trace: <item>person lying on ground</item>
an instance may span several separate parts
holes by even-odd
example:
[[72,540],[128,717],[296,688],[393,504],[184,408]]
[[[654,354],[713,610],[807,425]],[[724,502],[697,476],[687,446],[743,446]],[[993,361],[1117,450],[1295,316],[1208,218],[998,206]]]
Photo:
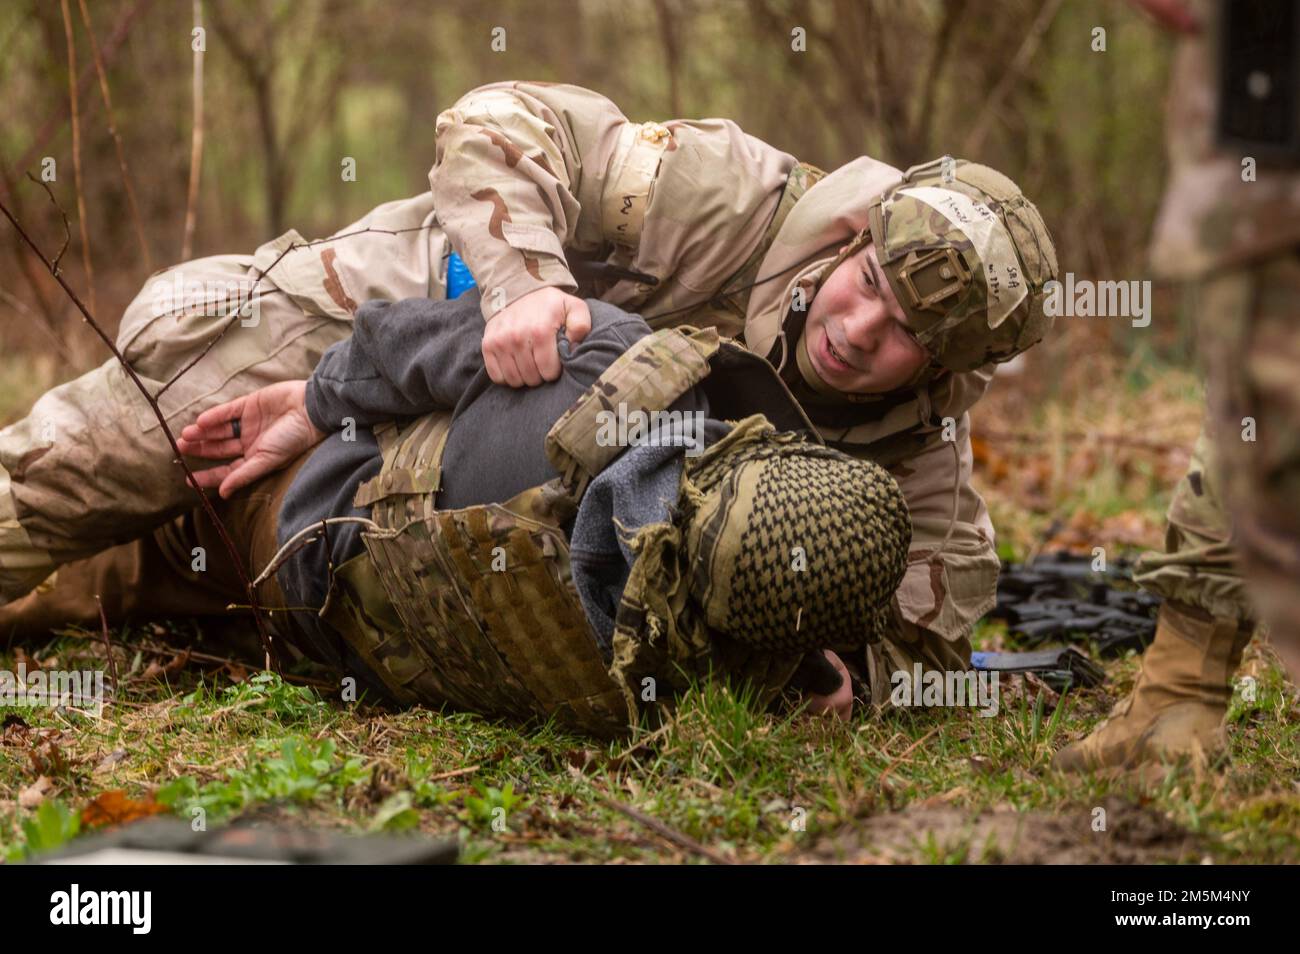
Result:
[[[259,571],[287,551],[258,593],[293,648],[392,701],[456,705],[496,715],[551,716],[597,731],[636,715],[647,678],[666,696],[710,669],[748,677],[772,698],[792,683],[811,689],[810,706],[849,716],[852,685],[835,651],[859,652],[884,630],[889,602],[902,576],[911,535],[906,503],[885,470],[823,446],[771,366],[708,331],[678,329],[653,333],[640,317],[592,300],[593,331],[565,351],[559,379],[525,391],[493,383],[463,317],[479,303],[472,292],[454,301],[369,302],[359,310],[354,335],[328,349],[309,381],[280,382],[205,411],[180,434],[184,454],[227,462],[196,473],[200,486],[217,489],[243,556]],[[165,593],[205,594],[190,612],[248,602],[204,516],[196,511],[138,542],[64,568],[52,589],[0,609],[0,625],[11,627],[86,617],[98,592],[111,618],[180,608]],[[602,412],[650,423],[639,431],[599,417]],[[761,411],[729,424],[717,409]],[[204,552],[208,569],[195,574],[188,554]],[[549,654],[559,658],[549,669],[534,661]]]

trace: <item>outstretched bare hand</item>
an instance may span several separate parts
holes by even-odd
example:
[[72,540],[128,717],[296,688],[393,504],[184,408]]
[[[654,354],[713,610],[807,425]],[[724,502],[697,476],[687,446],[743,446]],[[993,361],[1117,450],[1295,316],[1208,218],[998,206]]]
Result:
[[234,459],[230,463],[194,472],[196,481],[203,488],[218,487],[220,496],[227,499],[237,490],[288,464],[325,437],[312,423],[305,409],[305,381],[291,381],[274,384],[205,411],[191,424],[184,428],[177,442],[182,454],[210,459]]

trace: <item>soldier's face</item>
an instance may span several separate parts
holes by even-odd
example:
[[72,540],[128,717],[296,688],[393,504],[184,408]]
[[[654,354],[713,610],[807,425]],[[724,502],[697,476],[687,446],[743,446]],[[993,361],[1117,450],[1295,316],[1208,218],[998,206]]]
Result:
[[929,361],[928,352],[917,342],[904,324],[905,316],[878,262],[873,244],[842,262],[821,286],[811,302],[805,329],[806,348],[816,373],[832,388],[849,393],[884,393],[908,384]]

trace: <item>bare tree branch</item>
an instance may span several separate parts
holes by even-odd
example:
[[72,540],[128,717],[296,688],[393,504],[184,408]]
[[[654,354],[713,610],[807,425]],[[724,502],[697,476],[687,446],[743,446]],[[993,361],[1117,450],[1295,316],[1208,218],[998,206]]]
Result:
[[917,112],[913,118],[911,140],[928,155],[933,151],[930,147],[930,141],[938,83],[950,60],[949,51],[956,27],[966,8],[966,0],[945,0],[944,15],[934,43]]
[[80,15],[91,46],[93,60],[107,116],[109,133],[113,139],[124,188],[126,193],[136,235],[141,251],[146,273],[153,272],[151,257],[135,192],[129,172],[122,140],[117,128],[106,71],[85,0],[78,0]]
[[[203,63],[206,52],[193,50],[192,99],[193,122],[191,144],[190,169],[181,253],[181,261],[187,261],[191,257],[196,226],[198,195],[203,152],[204,126]],[[202,27],[202,0],[193,0],[194,30]]]
[[239,26],[231,23],[226,17],[226,11],[218,4],[210,10],[213,28],[230,51],[236,63],[240,66],[253,93],[264,158],[264,178],[269,230],[276,234],[284,232],[284,214],[286,202],[286,184],[287,170],[283,158],[277,127],[276,101],[272,90],[272,69],[265,64],[275,59],[261,56],[241,39]]
[[654,8],[665,55],[665,62],[669,83],[669,104],[671,116],[680,116],[682,112],[680,96],[679,79],[681,54],[678,19],[677,14],[669,0],[653,0]]
[[[15,260],[34,297],[45,330],[60,341],[60,350],[71,363],[71,358],[62,343],[62,337],[58,329],[58,315],[53,304],[49,299],[32,262],[32,255],[15,233],[11,233],[10,246]],[[17,200],[16,187],[7,168],[0,164],[0,186]],[[20,214],[22,206],[18,206]]]
[[52,275],[57,278],[60,273],[60,262],[71,242],[70,223],[66,213],[57,202],[48,186],[28,173],[28,179],[45,189],[46,193],[55,209],[60,214],[64,230],[64,243],[52,261],[46,263],[49,267]]
[[[95,333],[111,352],[150,407],[186,477],[188,486],[194,489],[204,510],[217,532],[246,591],[266,657],[266,666],[280,672],[280,665],[274,649],[271,635],[262,616],[255,588],[251,582],[238,550],[207,495],[200,490],[192,471],[185,461],[170,427],[157,401],[86,306],[60,273],[56,263],[45,255],[4,203],[0,200],[0,212],[8,219],[24,242],[43,263]],[[52,203],[59,205],[46,183],[38,183],[43,186]]]
[[[37,133],[31,144],[12,168],[23,172],[38,158],[49,142],[60,129],[68,117],[65,110],[50,117]],[[136,4],[123,15],[103,48],[103,63],[109,65],[124,41],[134,20],[153,0],[137,0]],[[87,64],[78,80],[78,90],[84,90],[95,76],[93,64]],[[16,198],[10,199],[13,194],[12,183],[7,176],[0,180],[0,198],[16,202]]]
[[[96,310],[96,299],[91,247],[89,238],[81,161],[78,84],[76,78],[76,56],[72,22],[68,0],[61,0],[61,9],[68,54],[68,76],[75,192],[77,205],[83,262],[91,311]],[[55,268],[59,264],[56,257]]]

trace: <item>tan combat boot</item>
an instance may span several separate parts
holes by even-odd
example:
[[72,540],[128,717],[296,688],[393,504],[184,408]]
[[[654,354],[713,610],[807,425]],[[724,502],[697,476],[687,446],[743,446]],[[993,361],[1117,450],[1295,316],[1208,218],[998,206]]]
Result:
[[1053,760],[1053,767],[1062,771],[1132,770],[1147,764],[1178,761],[1185,758],[1207,765],[1227,754],[1227,735],[1222,723],[1232,696],[1231,681],[1254,627],[1233,620],[1217,619],[1181,603],[1166,600],[1160,611],[1155,638],[1145,653],[1142,668],[1132,692],[1113,707],[1111,715],[1088,736],[1061,749]]

